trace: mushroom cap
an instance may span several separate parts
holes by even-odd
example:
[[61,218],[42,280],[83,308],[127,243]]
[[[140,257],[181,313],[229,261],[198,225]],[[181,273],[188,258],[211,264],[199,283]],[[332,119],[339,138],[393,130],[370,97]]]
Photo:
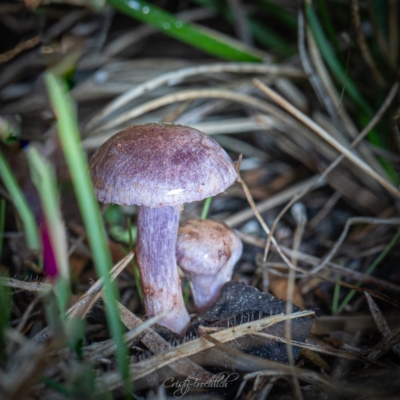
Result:
[[230,279],[232,275],[234,265],[241,256],[243,246],[241,240],[233,230],[221,221],[209,219],[201,220],[194,219],[186,221],[179,226],[176,251],[177,262],[184,272],[187,277],[191,280],[201,276],[213,276],[220,273],[224,274],[223,280],[221,276],[222,283]]
[[90,170],[97,198],[104,203],[113,203],[123,205],[134,205],[153,207],[176,206],[189,202],[198,201],[217,194],[223,191],[235,182],[237,175],[233,163],[227,154],[216,141],[200,131],[189,127],[171,124],[151,123],[129,127],[108,139],[96,152],[90,160]]

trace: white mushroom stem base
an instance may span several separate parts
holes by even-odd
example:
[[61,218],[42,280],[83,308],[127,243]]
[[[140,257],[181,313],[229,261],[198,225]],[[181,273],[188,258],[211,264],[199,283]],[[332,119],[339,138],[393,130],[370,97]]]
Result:
[[212,276],[205,276],[199,275],[190,279],[190,284],[194,302],[199,312],[203,312],[209,309],[215,302],[219,296],[220,290],[224,283],[230,280],[230,276],[226,276],[226,274],[217,274]]
[[159,321],[160,324],[182,335],[191,319],[185,307],[182,294],[181,284],[178,274],[175,251],[180,212],[180,207],[167,207],[153,208],[142,206],[138,210],[138,225],[137,258],[141,276],[141,281],[144,303],[147,316],[152,317],[166,311],[170,311],[168,315]]

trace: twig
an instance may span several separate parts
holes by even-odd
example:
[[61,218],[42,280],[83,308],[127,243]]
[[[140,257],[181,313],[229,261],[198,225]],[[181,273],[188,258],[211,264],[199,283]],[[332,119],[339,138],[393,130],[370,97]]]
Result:
[[0,64],[8,62],[19,54],[24,51],[30,49],[34,47],[40,43],[40,39],[38,35],[26,41],[19,43],[15,48],[4,53],[0,54]]
[[315,229],[315,228],[328,214],[340,199],[342,195],[339,191],[335,191],[333,194],[324,205],[323,207],[318,213],[309,223],[309,228],[311,229]]

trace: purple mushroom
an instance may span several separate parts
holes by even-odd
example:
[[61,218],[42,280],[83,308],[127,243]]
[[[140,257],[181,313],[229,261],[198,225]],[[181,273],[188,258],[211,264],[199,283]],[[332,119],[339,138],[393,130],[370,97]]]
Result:
[[151,317],[168,310],[169,314],[159,322],[179,334],[184,332],[190,320],[184,305],[180,281],[177,270],[175,251],[180,212],[184,203],[198,201],[223,191],[234,182],[237,176],[233,163],[224,150],[212,139],[205,134],[193,128],[170,124],[158,124],[152,123],[130,127],[114,135],[97,150],[90,162],[90,171],[98,199],[102,202],[138,206],[138,222],[137,259],[141,275],[141,281],[144,303],[147,315]]
[[208,220],[188,220],[181,224],[178,231],[177,248],[177,262],[189,279],[195,304],[200,312],[206,311],[216,300],[219,294],[222,285],[231,279],[234,266],[242,254],[242,243],[240,239],[233,230],[220,221],[210,219]]

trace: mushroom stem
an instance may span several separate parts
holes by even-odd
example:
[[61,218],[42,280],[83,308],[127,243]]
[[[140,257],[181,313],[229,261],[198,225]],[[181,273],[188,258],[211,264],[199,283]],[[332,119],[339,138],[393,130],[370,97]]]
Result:
[[168,315],[159,321],[160,324],[180,334],[184,332],[190,320],[189,315],[184,304],[180,280],[178,274],[175,251],[181,206],[153,208],[142,206],[138,208],[138,227],[137,258],[140,271],[143,296],[145,308],[148,317],[152,317],[167,310],[171,311]]

